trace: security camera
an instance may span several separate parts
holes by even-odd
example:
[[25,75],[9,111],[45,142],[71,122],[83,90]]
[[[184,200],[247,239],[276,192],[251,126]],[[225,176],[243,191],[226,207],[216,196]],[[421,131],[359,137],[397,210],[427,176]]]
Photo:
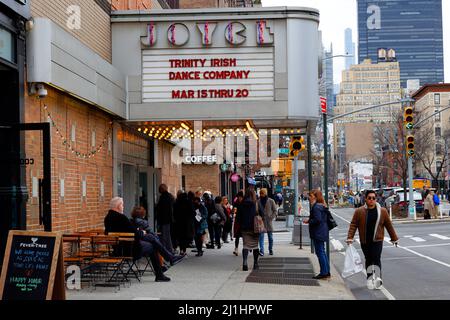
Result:
[[37,84],[35,89],[39,98],[44,98],[48,95],[48,91],[45,88],[43,84]]

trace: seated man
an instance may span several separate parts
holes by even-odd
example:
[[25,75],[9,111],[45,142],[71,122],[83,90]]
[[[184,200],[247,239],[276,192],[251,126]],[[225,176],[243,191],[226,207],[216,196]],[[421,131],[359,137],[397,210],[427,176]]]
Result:
[[133,248],[133,255],[137,260],[143,256],[149,256],[156,276],[155,281],[160,282],[166,282],[171,280],[164,275],[159,262],[158,251],[149,241],[144,241],[144,232],[133,227],[128,219],[123,213],[123,199],[119,197],[111,199],[110,205],[110,209],[104,220],[105,228],[106,233],[114,232],[135,233],[135,240]]

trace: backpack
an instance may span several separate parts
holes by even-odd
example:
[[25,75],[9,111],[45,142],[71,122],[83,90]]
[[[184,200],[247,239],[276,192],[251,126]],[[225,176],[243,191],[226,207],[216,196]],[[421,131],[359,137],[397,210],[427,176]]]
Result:
[[433,195],[433,200],[435,205],[439,205],[440,204],[440,200],[438,195],[436,194]]

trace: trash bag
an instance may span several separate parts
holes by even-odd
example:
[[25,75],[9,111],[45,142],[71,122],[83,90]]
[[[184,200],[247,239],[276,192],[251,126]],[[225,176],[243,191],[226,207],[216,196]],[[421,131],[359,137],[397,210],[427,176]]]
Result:
[[349,245],[346,251],[345,257],[344,268],[342,275],[343,278],[346,278],[363,271],[364,268],[362,260],[356,249],[355,249],[353,245]]

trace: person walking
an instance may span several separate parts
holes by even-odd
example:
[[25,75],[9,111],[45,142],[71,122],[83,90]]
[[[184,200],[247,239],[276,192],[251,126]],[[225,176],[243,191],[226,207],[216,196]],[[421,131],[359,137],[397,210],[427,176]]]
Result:
[[320,273],[312,278],[316,279],[328,279],[331,277],[328,259],[325,249],[325,242],[329,240],[329,232],[327,222],[327,207],[321,191],[316,189],[309,192],[309,199],[311,208],[309,219],[305,219],[305,223],[309,224],[309,231],[320,266]]
[[189,244],[194,237],[194,218],[195,216],[192,202],[188,198],[188,194],[182,191],[178,196],[176,201],[174,205],[174,217],[176,228],[175,232],[175,236],[180,247],[180,255],[186,255],[186,250]]
[[254,224],[255,216],[258,214],[256,194],[254,190],[249,187],[246,191],[243,202],[239,206],[236,219],[239,224],[241,232],[243,239],[243,247],[242,251],[243,261],[243,271],[248,271],[248,256],[250,251],[253,251],[254,263],[253,268],[254,270],[259,269],[258,261],[259,255],[259,249],[258,245],[259,239],[259,234],[254,232]]
[[156,217],[159,229],[161,233],[161,241],[166,247],[169,251],[173,252],[174,250],[171,238],[171,226],[174,222],[173,217],[173,208],[175,200],[172,194],[169,193],[167,185],[161,184],[159,187],[160,198],[155,209],[156,209]]
[[195,229],[195,233],[194,238],[197,251],[196,257],[201,257],[203,254],[203,245],[204,237],[208,228],[208,224],[207,222],[208,216],[208,212],[206,208],[202,202],[200,197],[193,197],[193,206],[195,214],[194,225]]
[[434,211],[434,203],[433,196],[428,188],[425,192],[424,203],[424,219],[431,219],[431,215]]
[[361,247],[364,253],[366,270],[367,271],[368,287],[372,277],[374,266],[377,266],[380,274],[380,285],[382,284],[381,277],[381,256],[384,239],[384,228],[388,231],[390,237],[390,241],[397,246],[399,239],[395,231],[386,209],[380,206],[376,201],[376,193],[372,190],[367,190],[365,195],[366,203],[363,207],[356,209],[353,216],[348,232],[346,244],[351,245],[353,241],[356,231],[358,230],[360,239]]
[[[258,207],[259,213],[263,218],[266,231],[268,237],[269,247],[269,255],[273,255],[273,221],[277,215],[277,209],[276,204],[274,200],[268,197],[268,192],[266,188],[262,188],[260,191],[260,198],[258,201]],[[264,243],[265,233],[259,233],[259,248],[260,248],[259,252],[260,256],[264,256]]]

